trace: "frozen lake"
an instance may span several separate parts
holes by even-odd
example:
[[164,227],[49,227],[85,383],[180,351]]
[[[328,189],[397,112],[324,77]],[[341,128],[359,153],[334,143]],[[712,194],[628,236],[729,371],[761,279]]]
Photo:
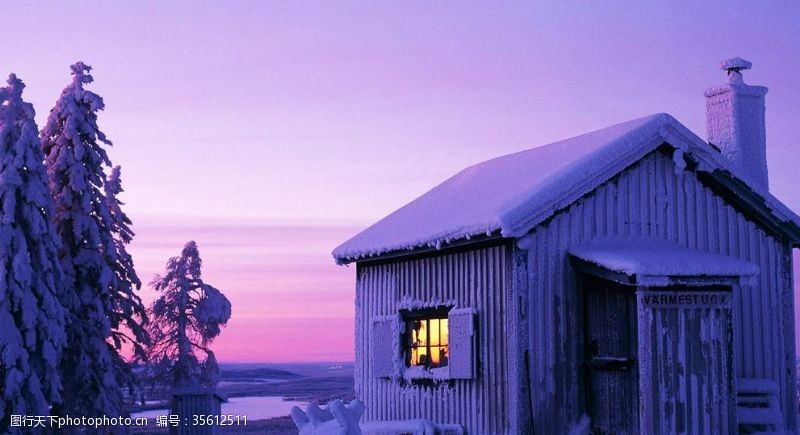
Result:
[[[229,398],[227,403],[222,403],[222,414],[230,414],[234,415],[247,416],[248,421],[252,421],[277,417],[288,416],[290,409],[294,406],[298,406],[304,410],[307,402],[287,401],[283,397],[267,396],[262,397],[241,397]],[[153,420],[159,415],[165,415],[169,414],[169,409],[156,409],[132,414],[132,417],[144,417]]]

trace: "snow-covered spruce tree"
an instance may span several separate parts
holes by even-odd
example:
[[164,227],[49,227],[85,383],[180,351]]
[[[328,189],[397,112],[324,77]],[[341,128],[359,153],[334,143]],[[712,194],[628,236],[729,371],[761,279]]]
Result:
[[[150,332],[152,339],[149,355],[152,366],[159,368],[166,374],[172,386],[214,386],[218,378],[218,367],[213,353],[208,346],[220,332],[220,328],[226,324],[231,315],[231,305],[227,298],[217,289],[202,280],[201,271],[202,262],[196,243],[190,240],[184,247],[180,256],[169,259],[165,274],[154,279],[151,284],[161,295],[153,304],[150,311]],[[202,362],[197,355],[204,356]]]
[[106,197],[106,169],[112,166],[103,145],[112,145],[97,125],[97,112],[105,107],[102,98],[93,92],[84,89],[84,85],[93,81],[89,66],[79,62],[71,66],[73,81],[63,91],[51,112],[41,135],[50,190],[55,202],[53,221],[62,243],[61,263],[68,282],[60,300],[67,310],[67,343],[59,369],[66,394],[53,407],[51,414],[94,417],[105,415],[111,417],[125,414],[120,366],[124,362],[119,352],[121,337],[113,332],[135,316],[137,300],[127,297],[128,289],[132,290],[138,283],[128,254],[119,255],[119,248],[131,234],[117,225],[127,219],[114,216],[115,200]]
[[2,104],[0,108],[0,263],[0,378],[0,389],[2,396],[0,411],[0,433],[9,433],[11,415],[47,415],[49,403],[58,402],[61,383],[57,369],[59,356],[65,341],[64,310],[58,299],[63,279],[58,257],[59,242],[50,219],[54,209],[48,188],[42,153],[32,105],[22,100],[23,82],[12,74],[9,78],[7,87],[0,89]]
[[[133,239],[134,233],[130,227],[132,223],[121,208],[123,204],[117,197],[123,191],[121,181],[121,166],[115,166],[108,175],[103,188],[111,216],[110,228],[114,243],[114,261],[111,265],[114,275],[110,291],[113,308],[111,314],[112,342],[117,352],[128,344],[132,349],[134,356],[139,359],[146,359],[146,347],[149,343],[149,335],[146,329],[147,317],[146,310],[137,292],[141,287],[141,282],[135,270],[133,260],[126,247]],[[117,353],[115,357],[115,377],[123,386],[127,386],[131,393],[137,388],[137,381],[131,369],[131,365]]]

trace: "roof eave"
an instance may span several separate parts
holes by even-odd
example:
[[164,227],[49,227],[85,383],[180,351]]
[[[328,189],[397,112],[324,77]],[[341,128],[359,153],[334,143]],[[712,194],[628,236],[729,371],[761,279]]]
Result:
[[347,265],[353,263],[371,263],[382,262],[402,257],[429,255],[433,255],[450,252],[463,248],[468,245],[471,247],[477,245],[498,243],[506,238],[497,230],[488,235],[484,234],[480,234],[443,243],[439,247],[423,245],[411,249],[397,250],[392,250],[372,255],[359,257],[334,257],[337,265]]

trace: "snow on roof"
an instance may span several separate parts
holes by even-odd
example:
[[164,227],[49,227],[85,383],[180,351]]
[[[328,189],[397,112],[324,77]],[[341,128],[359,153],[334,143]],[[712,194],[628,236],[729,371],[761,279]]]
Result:
[[649,239],[596,239],[572,248],[569,252],[572,256],[611,271],[637,277],[637,282],[661,282],[663,277],[691,277],[698,276],[733,277],[752,276],[758,274],[759,268],[754,264],[737,258],[693,250],[668,241]]
[[[537,224],[666,142],[685,151],[689,148],[703,154],[712,167],[720,167],[739,176],[726,159],[668,114],[655,114],[547,145],[493,159],[468,167],[408,204],[397,210],[337,247],[332,254],[339,264],[392,252],[428,247],[437,248],[452,241],[485,235],[500,234],[507,237],[517,237],[523,235]],[[800,219],[767,192],[760,193],[772,211],[800,227]]]

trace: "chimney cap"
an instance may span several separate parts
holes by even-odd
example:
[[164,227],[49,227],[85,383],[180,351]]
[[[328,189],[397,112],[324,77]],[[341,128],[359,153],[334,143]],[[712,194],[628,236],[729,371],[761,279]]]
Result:
[[734,57],[720,62],[720,68],[727,71],[728,78],[730,83],[736,83],[741,84],[743,81],[741,71],[750,69],[752,67],[752,63],[739,57]]
[[735,72],[739,72],[742,70],[746,70],[751,69],[752,63],[743,59],[739,57],[736,57],[725,60],[720,63],[720,68],[729,72],[727,73]]

